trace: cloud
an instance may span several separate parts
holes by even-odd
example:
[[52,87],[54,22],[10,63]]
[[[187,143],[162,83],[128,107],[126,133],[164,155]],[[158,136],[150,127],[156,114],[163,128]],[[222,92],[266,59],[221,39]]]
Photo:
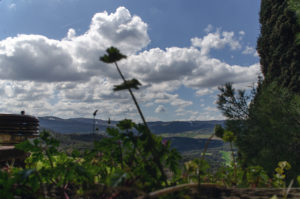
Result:
[[196,91],[196,95],[199,96],[203,96],[208,94],[212,94],[214,91],[214,89],[202,88],[204,89],[200,89]]
[[8,8],[11,9],[16,9],[16,4],[14,3],[12,3],[8,5]]
[[213,26],[210,24],[203,30],[207,33],[208,33],[212,31],[213,30]]
[[256,82],[257,78],[257,77],[260,73],[260,69],[259,64],[254,64],[248,67],[246,67],[235,65],[231,66],[218,60],[211,60],[207,63],[214,66],[213,68],[207,68],[207,69],[206,73],[198,74],[200,75],[196,77],[194,76],[189,77],[185,77],[185,84],[187,87],[202,88],[213,88],[217,86],[221,85],[227,82],[231,82],[235,84],[239,84],[245,86],[249,85],[252,82]]
[[234,32],[229,32],[225,31],[221,32],[222,31],[218,30],[214,33],[210,33],[202,38],[200,38],[196,37],[191,39],[192,46],[197,47],[199,47],[201,50],[201,55],[208,55],[211,49],[221,49],[225,47],[225,46],[229,46],[231,50],[241,49],[241,45],[238,40],[234,38]]
[[170,104],[171,106],[183,108],[189,106],[193,104],[191,101],[180,99],[178,94],[171,94],[164,91],[154,92],[149,89],[143,97],[145,100],[157,104],[162,104],[162,103],[166,104]]
[[155,113],[159,113],[166,112],[166,110],[164,106],[163,105],[159,105],[155,110]]
[[242,54],[249,55],[253,55],[254,57],[258,57],[258,54],[255,48],[250,46],[246,46],[244,50],[243,49]]
[[186,87],[201,88],[205,88],[210,89],[229,81],[238,84],[248,84],[255,81],[260,70],[258,64],[254,64],[250,66],[230,65],[217,59],[208,57],[203,54],[201,49],[191,47],[189,48],[182,48],[172,47],[165,50],[159,49],[157,48],[142,52],[136,55],[131,56],[123,62],[123,66],[127,72],[141,80],[146,84],[151,84],[152,87],[160,88],[173,90],[177,88],[181,85],[185,85]]
[[21,81],[24,80],[30,80],[43,82],[60,81],[79,81],[88,79],[87,72],[82,70],[74,61],[71,54],[61,46],[60,42],[55,40],[51,40],[43,36],[37,35],[20,35],[14,38],[8,38],[0,42],[0,79],[17,80]]
[[92,19],[90,27],[88,31],[81,35],[77,36],[74,29],[69,30],[66,38],[59,40],[53,40],[41,35],[19,35],[15,37],[10,37],[4,40],[0,41],[0,79],[23,81],[24,80],[46,82],[79,81],[87,81],[93,76],[101,74],[110,76],[115,73],[105,67],[106,65],[99,62],[99,55],[104,54],[105,49],[112,45],[118,47],[126,54],[134,53],[140,50],[150,42],[147,32],[147,25],[142,21],[140,17],[132,16],[126,8],[120,6],[115,13],[109,14],[106,12],[95,14]]
[[[176,114],[181,114],[183,119],[201,118],[200,112],[186,112],[185,109],[193,105],[192,101],[181,99],[180,95],[175,92],[182,86],[194,89],[196,95],[201,96],[210,94],[216,87],[229,81],[241,86],[246,86],[257,81],[257,75],[259,71],[259,63],[248,66],[232,65],[210,56],[211,49],[220,49],[228,47],[232,50],[240,49],[241,45],[234,32],[217,30],[202,37],[191,38],[191,46],[183,48],[171,47],[165,49],[155,48],[144,50],[150,42],[147,31],[149,26],[140,17],[132,15],[126,8],[120,7],[113,13],[102,12],[94,14],[87,32],[78,35],[74,29],[69,29],[64,38],[60,40],[51,39],[42,35],[29,35],[21,34],[15,37],[9,37],[0,41],[0,112],[17,113],[24,109],[28,114],[40,115],[54,115],[62,117],[90,117],[95,108],[101,110],[98,117],[109,117],[113,119],[138,118],[137,112],[127,91],[113,92],[113,86],[122,82],[114,66],[100,62],[98,57],[104,54],[107,47],[114,46],[120,49],[122,53],[128,56],[127,60],[122,60],[119,65],[126,78],[138,78],[144,87],[134,92],[142,107],[158,107],[151,112],[166,111],[165,106],[179,110]],[[217,116],[215,113],[209,117]]]
[[241,30],[240,32],[239,30],[239,35],[244,36],[246,34],[245,31]]

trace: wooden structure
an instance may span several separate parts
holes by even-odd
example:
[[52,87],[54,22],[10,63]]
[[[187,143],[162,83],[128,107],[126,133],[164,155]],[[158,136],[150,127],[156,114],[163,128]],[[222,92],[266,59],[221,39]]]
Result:
[[26,154],[22,151],[15,149],[14,145],[28,139],[29,138],[33,138],[39,136],[39,120],[35,117],[23,114],[18,115],[16,114],[0,114],[0,163],[5,161],[16,160],[21,161],[26,158]]
[[39,130],[39,122],[37,118],[32,116],[27,115],[5,114],[0,114],[0,144],[3,145],[13,145],[21,142],[29,138],[33,138],[38,136]]

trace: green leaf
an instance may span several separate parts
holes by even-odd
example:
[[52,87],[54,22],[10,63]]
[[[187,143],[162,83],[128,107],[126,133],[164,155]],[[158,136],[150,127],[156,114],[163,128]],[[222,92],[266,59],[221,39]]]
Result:
[[278,163],[278,166],[283,169],[287,170],[291,169],[291,165],[286,161],[282,161]]
[[127,130],[131,129],[136,125],[131,121],[133,120],[125,119],[121,121],[117,124],[117,127],[121,130]]
[[35,169],[26,169],[22,171],[21,170],[20,175],[22,180],[26,180],[31,174],[35,172]]
[[230,167],[233,165],[231,164],[233,160],[230,152],[228,151],[220,151],[220,152],[222,155],[222,159],[223,159],[226,166]]
[[113,63],[118,61],[124,58],[126,58],[126,56],[120,53],[120,52],[117,48],[113,47],[111,47],[106,50],[107,54],[103,55],[105,56],[100,57],[100,60],[106,63]]
[[214,132],[217,137],[222,138],[223,138],[224,132],[224,130],[221,125],[218,124],[216,125],[215,126]]
[[223,140],[226,142],[231,142],[235,141],[236,138],[233,132],[229,131],[225,131],[223,136]]
[[119,85],[115,85],[114,91],[118,91],[128,89],[130,88],[139,89],[139,86],[141,86],[141,84],[137,79],[133,79],[131,80],[127,80],[123,83]]

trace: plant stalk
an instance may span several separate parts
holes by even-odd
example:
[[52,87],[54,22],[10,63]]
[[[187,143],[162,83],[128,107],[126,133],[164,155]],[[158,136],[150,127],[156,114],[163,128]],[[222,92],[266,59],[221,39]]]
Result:
[[[139,104],[138,104],[136,99],[131,89],[132,88],[128,88],[128,90],[134,102],[136,107],[143,122],[149,132],[148,132],[149,134],[150,130],[147,124],[144,116],[140,108]],[[124,84],[126,84],[126,80],[116,62],[114,62],[117,69],[120,75],[124,82]]]
[[234,178],[236,184],[237,182],[237,169],[236,162],[233,149],[232,142],[230,142],[230,146],[232,154],[232,156],[234,167]]
[[[153,142],[150,129],[148,126],[144,116],[136,99],[131,89],[132,88],[128,88],[128,90],[133,100],[141,118],[147,130],[146,131],[147,134]],[[158,154],[153,151],[151,147],[152,155],[154,156],[154,160],[157,165],[158,166],[164,180],[166,184],[168,186],[167,177],[163,169],[163,167],[160,162],[157,158],[157,156]],[[124,84],[126,84],[126,80],[121,71],[117,63],[118,62],[114,62],[117,69],[121,77],[124,82]]]

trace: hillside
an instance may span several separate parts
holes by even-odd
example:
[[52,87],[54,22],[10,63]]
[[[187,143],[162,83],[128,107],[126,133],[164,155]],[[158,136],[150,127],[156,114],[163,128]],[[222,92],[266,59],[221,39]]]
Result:
[[[208,137],[210,137],[216,124],[220,124],[223,125],[223,121],[181,121],[163,122],[160,121],[156,122],[149,122],[148,124],[152,132],[161,136],[166,140],[171,141],[171,148],[175,148],[183,155],[183,162],[196,158],[199,158],[204,149]],[[116,125],[117,121],[111,121],[110,125],[106,121],[100,120],[96,120],[96,126],[99,130],[96,135],[91,134],[93,126],[93,119],[81,118],[62,119],[57,117],[39,117],[40,125],[40,129],[47,129],[52,131],[57,139],[60,141],[62,148],[69,149],[90,149],[93,145],[93,141],[101,139],[107,127]],[[216,167],[222,160],[220,151],[229,151],[229,146],[219,139],[213,139],[209,144],[206,159],[209,161],[212,168]]]
[[[155,122],[148,122],[149,127],[154,134],[177,134],[185,132],[194,132],[196,131],[208,133],[208,134],[212,132],[215,125],[224,123],[224,121],[212,120],[214,121],[182,121],[160,122],[161,121]],[[52,131],[64,134],[77,133],[83,134],[92,132],[93,124],[93,119],[83,118],[77,118],[63,119],[56,117],[52,117],[48,116],[46,117],[39,117],[40,125],[40,129],[48,129]],[[114,126],[118,121],[111,121],[111,124],[108,124],[107,121],[97,119],[95,120],[96,126],[102,134],[108,126]]]

